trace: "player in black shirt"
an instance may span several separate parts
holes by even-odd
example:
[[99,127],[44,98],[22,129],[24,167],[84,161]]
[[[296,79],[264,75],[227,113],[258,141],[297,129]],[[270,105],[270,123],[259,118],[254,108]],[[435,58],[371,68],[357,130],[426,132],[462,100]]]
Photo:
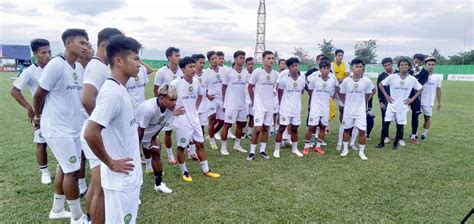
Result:
[[[409,70],[409,74],[415,77],[422,86],[427,82],[429,77],[429,73],[426,69],[422,67],[426,55],[420,54],[413,55],[414,61],[413,67]],[[411,123],[412,129],[412,133],[410,137],[410,142],[413,144],[418,144],[418,138],[417,133],[419,122],[419,116],[421,113],[421,104],[420,97],[418,97],[411,103],[412,116]],[[410,97],[412,97],[416,94],[416,90],[412,90]]]

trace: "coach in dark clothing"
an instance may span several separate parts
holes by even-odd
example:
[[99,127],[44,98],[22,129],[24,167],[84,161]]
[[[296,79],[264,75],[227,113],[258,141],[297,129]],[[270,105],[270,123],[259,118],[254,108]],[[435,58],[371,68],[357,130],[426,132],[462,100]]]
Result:
[[[428,81],[429,75],[428,71],[424,68],[422,66],[423,63],[425,58],[425,55],[421,54],[416,54],[412,57],[414,58],[414,63],[413,68],[409,70],[409,74],[415,77],[422,86]],[[410,106],[412,111],[412,117],[411,122],[412,130],[412,134],[410,138],[410,142],[413,144],[417,144],[418,143],[418,139],[417,132],[419,124],[419,115],[421,112],[421,100],[420,96],[414,100]],[[416,93],[417,92],[413,89],[409,97],[413,97]]]

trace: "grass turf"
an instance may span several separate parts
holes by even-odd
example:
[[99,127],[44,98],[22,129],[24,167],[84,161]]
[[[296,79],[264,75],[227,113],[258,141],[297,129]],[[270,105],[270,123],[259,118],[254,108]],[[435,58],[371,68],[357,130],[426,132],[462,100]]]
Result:
[[[169,195],[153,192],[153,177],[145,175],[142,187],[138,223],[203,222],[362,222],[401,223],[426,222],[447,223],[458,222],[474,205],[474,176],[473,131],[474,119],[473,112],[474,83],[443,81],[443,106],[440,112],[435,111],[427,142],[419,145],[408,145],[395,152],[389,148],[379,150],[374,148],[380,137],[380,111],[375,105],[376,123],[366,150],[369,161],[361,161],[353,149],[347,158],[340,157],[334,149],[338,122],[331,122],[333,132],[327,139],[326,155],[320,156],[313,152],[303,158],[294,157],[288,149],[282,150],[282,158],[265,161],[258,157],[252,162],[245,162],[246,154],[232,151],[230,156],[224,157],[216,150],[211,150],[206,143],[211,168],[223,176],[217,181],[201,176],[198,162],[186,161],[194,179],[192,183],[185,183],[180,179],[178,166],[164,165],[164,180],[174,193]],[[35,157],[32,128],[27,121],[25,112],[9,94],[15,73],[0,73],[0,105],[1,111],[0,146],[1,152],[0,161],[0,221],[8,223],[47,223],[52,201],[53,185],[42,185]],[[299,128],[299,149],[303,147],[304,126]],[[55,161],[49,150],[50,171],[54,171]],[[268,155],[273,154],[273,138],[267,145]],[[151,97],[152,82],[147,85],[147,97]],[[249,149],[249,140],[242,140],[242,147]],[[306,117],[306,103],[303,103],[302,117]],[[405,137],[410,133],[409,124],[405,129]],[[303,94],[303,102],[307,102],[307,94]],[[394,128],[392,124],[390,136],[394,136]],[[51,223],[64,223],[69,220],[62,220]],[[229,139],[228,148],[234,142]]]

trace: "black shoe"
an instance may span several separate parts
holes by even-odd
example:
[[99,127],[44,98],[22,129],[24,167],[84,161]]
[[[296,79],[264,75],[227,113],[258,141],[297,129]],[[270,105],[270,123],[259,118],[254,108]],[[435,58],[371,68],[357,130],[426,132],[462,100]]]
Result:
[[247,156],[247,161],[253,161],[255,156],[255,154],[254,153],[250,153],[248,157]]
[[398,143],[395,144],[394,143],[392,149],[394,150],[398,150]]
[[422,135],[421,136],[421,141],[425,142],[426,140],[426,136]]
[[383,148],[384,148],[385,144],[383,141],[381,142],[377,145],[375,147],[380,149]]
[[261,157],[265,160],[269,160],[271,158],[267,155],[266,154],[265,152],[261,152],[259,153]]

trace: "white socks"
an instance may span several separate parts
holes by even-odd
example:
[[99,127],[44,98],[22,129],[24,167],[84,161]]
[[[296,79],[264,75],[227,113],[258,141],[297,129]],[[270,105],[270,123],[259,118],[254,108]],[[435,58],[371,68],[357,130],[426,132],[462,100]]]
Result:
[[151,158],[147,159],[145,157],[146,169],[147,170],[152,170],[152,159]]
[[338,142],[338,143],[336,144],[341,145],[342,141],[343,141],[343,137],[344,129],[342,126],[342,123],[340,127],[339,127]]
[[183,175],[185,172],[188,172],[185,161],[184,163],[180,164],[178,164],[180,169]]
[[422,135],[426,137],[427,137],[427,135],[429,131],[429,129],[423,129]]
[[260,143],[260,153],[265,152],[266,147],[266,143]]
[[48,165],[47,164],[43,166],[41,166],[39,167],[42,174],[49,174]]
[[227,141],[221,140],[221,149],[227,149],[226,142]]
[[216,144],[215,139],[214,138],[210,138],[209,136],[209,140],[210,144]]
[[209,172],[210,169],[209,169],[207,160],[203,160],[205,161],[200,161],[201,168],[204,174],[205,173]]
[[240,141],[241,143],[241,139],[236,138],[234,144],[234,148],[241,148]]
[[173,153],[172,148],[166,148],[166,153],[167,151],[168,158],[170,158],[174,159],[174,157]]
[[68,205],[70,209],[71,215],[72,220],[78,220],[83,216],[83,212],[81,208],[80,201],[79,197],[78,199],[72,200],[67,200]]
[[355,142],[359,133],[359,129],[354,127],[352,130],[352,134],[351,138],[350,145],[355,145]]
[[298,142],[294,142],[290,143],[292,144],[292,151],[297,151],[297,148]]
[[251,144],[250,147],[250,152],[251,154],[255,154],[256,148],[256,144]]
[[53,197],[53,203],[52,210],[54,213],[58,213],[62,211],[64,209],[65,197],[64,195],[59,195],[55,193]]
[[281,142],[275,142],[275,151],[279,151],[278,152],[280,151]]

